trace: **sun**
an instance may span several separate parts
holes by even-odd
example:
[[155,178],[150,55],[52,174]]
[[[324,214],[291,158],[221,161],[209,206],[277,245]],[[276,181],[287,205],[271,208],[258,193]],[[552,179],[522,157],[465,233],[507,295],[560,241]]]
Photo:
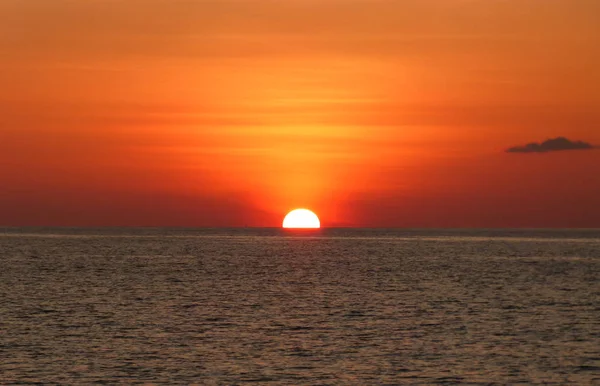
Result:
[[316,229],[320,228],[320,221],[317,215],[313,212],[309,210],[305,209],[296,209],[287,214],[283,222],[283,228],[294,229]]

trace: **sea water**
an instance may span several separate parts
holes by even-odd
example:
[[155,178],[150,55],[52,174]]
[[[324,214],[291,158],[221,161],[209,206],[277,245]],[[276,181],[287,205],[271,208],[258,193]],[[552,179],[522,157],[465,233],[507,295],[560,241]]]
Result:
[[330,230],[295,232],[269,229],[23,229],[0,229],[0,384],[27,383],[56,384],[257,384],[321,385],[497,383],[600,384],[600,230],[480,230],[476,231],[412,230]]

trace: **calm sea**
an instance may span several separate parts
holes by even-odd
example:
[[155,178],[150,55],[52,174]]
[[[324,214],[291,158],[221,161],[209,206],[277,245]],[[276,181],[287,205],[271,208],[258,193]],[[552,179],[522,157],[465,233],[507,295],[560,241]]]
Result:
[[354,385],[377,384],[600,384],[600,230],[489,230],[467,231],[371,230],[327,230],[296,233],[270,229],[18,229],[0,229],[0,384],[24,383],[59,384],[224,384]]

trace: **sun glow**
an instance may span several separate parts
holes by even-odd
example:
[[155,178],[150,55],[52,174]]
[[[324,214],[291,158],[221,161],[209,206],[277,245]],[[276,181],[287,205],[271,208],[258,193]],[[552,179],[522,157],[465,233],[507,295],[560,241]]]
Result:
[[320,221],[316,214],[310,210],[304,209],[296,209],[287,214],[283,222],[283,228],[294,229],[316,229],[320,228]]

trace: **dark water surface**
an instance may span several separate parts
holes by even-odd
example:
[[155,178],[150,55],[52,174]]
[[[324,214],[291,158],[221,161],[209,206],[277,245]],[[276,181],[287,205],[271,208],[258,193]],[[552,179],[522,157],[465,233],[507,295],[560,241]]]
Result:
[[374,384],[509,383],[600,384],[600,231],[450,231],[330,230],[298,234],[272,230],[116,229],[12,229],[0,229],[0,383],[124,384],[240,384],[250,382],[262,384]]

